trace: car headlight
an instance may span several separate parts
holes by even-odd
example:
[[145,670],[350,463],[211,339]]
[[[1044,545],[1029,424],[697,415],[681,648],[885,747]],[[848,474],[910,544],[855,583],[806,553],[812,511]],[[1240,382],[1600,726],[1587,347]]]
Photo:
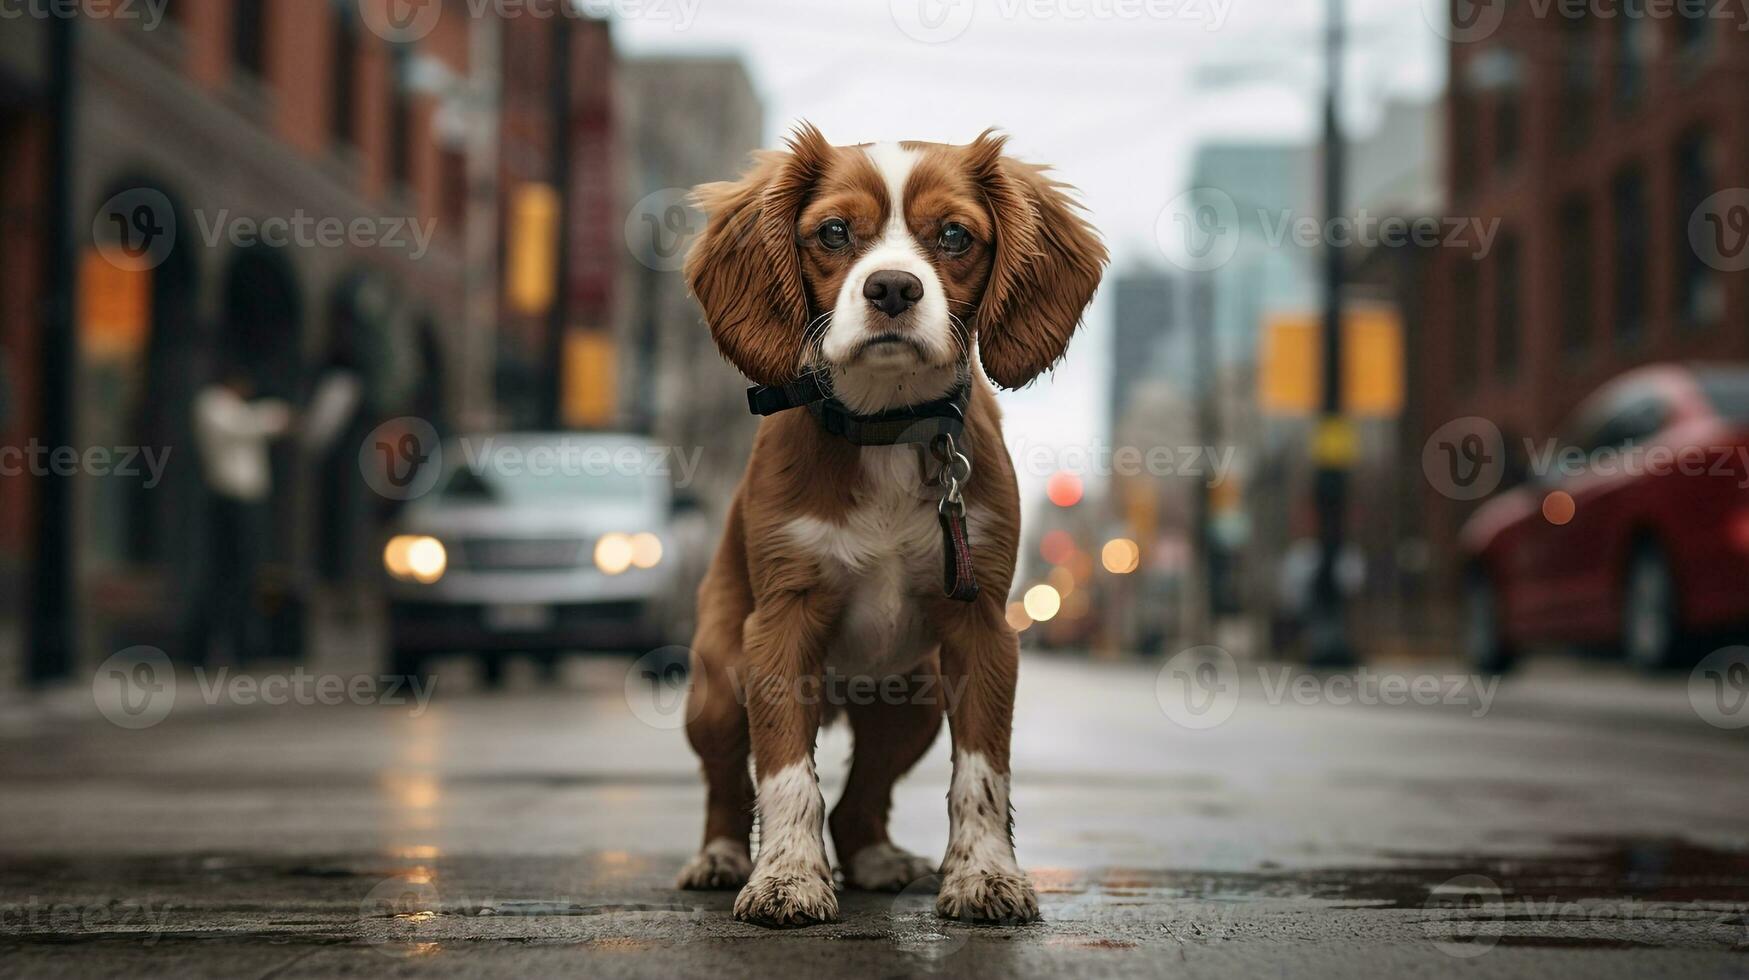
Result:
[[384,550],[383,558],[385,568],[394,578],[431,585],[441,579],[447,570],[447,552],[441,541],[434,537],[423,535],[398,535],[390,539]]
[[659,564],[663,555],[663,547],[659,536],[649,532],[630,534],[615,532],[603,536],[597,541],[594,551],[594,562],[599,570],[610,576],[622,574],[631,568],[650,569]]

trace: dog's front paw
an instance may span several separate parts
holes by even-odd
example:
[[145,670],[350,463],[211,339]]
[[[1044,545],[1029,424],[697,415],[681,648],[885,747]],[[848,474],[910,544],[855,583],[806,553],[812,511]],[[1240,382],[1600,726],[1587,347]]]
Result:
[[740,888],[748,881],[752,868],[752,863],[745,846],[724,838],[710,841],[680,872],[677,884],[679,888],[690,890],[722,890]]
[[762,870],[756,872],[737,897],[735,904],[736,919],[768,927],[789,928],[835,921],[838,915],[838,904],[830,879],[810,871],[790,872],[769,872]]
[[899,892],[920,880],[937,874],[937,869],[930,860],[911,853],[889,842],[883,842],[864,847],[853,856],[844,871],[847,883],[852,887],[866,890]]
[[1034,921],[1040,917],[1036,893],[1024,873],[970,869],[957,869],[946,875],[939,890],[936,903],[937,913],[944,918],[968,922],[1012,925]]

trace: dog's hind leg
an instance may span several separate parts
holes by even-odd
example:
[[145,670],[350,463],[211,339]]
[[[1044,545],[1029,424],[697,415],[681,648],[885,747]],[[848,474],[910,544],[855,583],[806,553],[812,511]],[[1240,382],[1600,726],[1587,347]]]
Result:
[[942,688],[935,658],[931,656],[899,694],[897,686],[877,685],[880,693],[871,704],[852,704],[846,709],[853,736],[853,759],[845,788],[830,817],[829,825],[845,881],[850,887],[883,891],[899,891],[937,871],[933,862],[894,845],[889,838],[888,823],[893,785],[922,757],[937,736],[943,720]]

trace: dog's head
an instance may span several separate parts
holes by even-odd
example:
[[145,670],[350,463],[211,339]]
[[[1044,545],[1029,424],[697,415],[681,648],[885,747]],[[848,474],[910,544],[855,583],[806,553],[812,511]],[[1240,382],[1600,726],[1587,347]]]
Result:
[[788,150],[762,153],[738,181],[703,185],[695,195],[709,222],[688,256],[685,273],[723,355],[760,384],[785,383],[807,368],[826,371],[837,395],[855,410],[872,411],[928,400],[950,388],[975,339],[986,373],[1004,387],[1020,387],[1059,360],[1099,281],[1107,252],[1061,185],[1038,168],[1003,155],[1005,139],[987,132],[968,146],[909,143],[833,147],[814,126],[803,124],[788,141]]

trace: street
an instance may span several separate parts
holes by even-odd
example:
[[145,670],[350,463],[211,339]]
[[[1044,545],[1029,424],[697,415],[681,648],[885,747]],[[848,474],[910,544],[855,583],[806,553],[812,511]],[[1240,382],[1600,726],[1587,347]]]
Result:
[[[897,896],[845,892],[839,924],[775,932],[733,921],[731,893],[679,892],[671,879],[699,842],[703,795],[671,695],[612,658],[571,663],[559,689],[515,673],[506,692],[472,691],[467,663],[445,664],[428,703],[326,660],[280,676],[281,686],[183,674],[168,718],[133,730],[110,723],[90,690],[4,706],[0,728],[0,975],[262,976],[415,975],[766,976],[791,971],[852,975],[1058,976],[1397,975],[1749,976],[1749,794],[1742,779],[1749,738],[1703,722],[1690,706],[1685,676],[1656,680],[1558,660],[1535,664],[1482,699],[1488,682],[1443,674],[1436,704],[1385,695],[1427,668],[1370,667],[1371,685],[1247,662],[1215,711],[1185,714],[1157,664],[1028,654],[1022,667],[1014,747],[1015,830],[1020,858],[1040,889],[1044,922],[1014,929],[945,923],[935,917],[927,882]],[[949,758],[945,738],[897,791],[894,840],[931,856],[944,849]],[[848,736],[829,729],[817,753],[829,802],[843,781]],[[324,704],[322,677],[364,678],[346,688],[377,703]]]

